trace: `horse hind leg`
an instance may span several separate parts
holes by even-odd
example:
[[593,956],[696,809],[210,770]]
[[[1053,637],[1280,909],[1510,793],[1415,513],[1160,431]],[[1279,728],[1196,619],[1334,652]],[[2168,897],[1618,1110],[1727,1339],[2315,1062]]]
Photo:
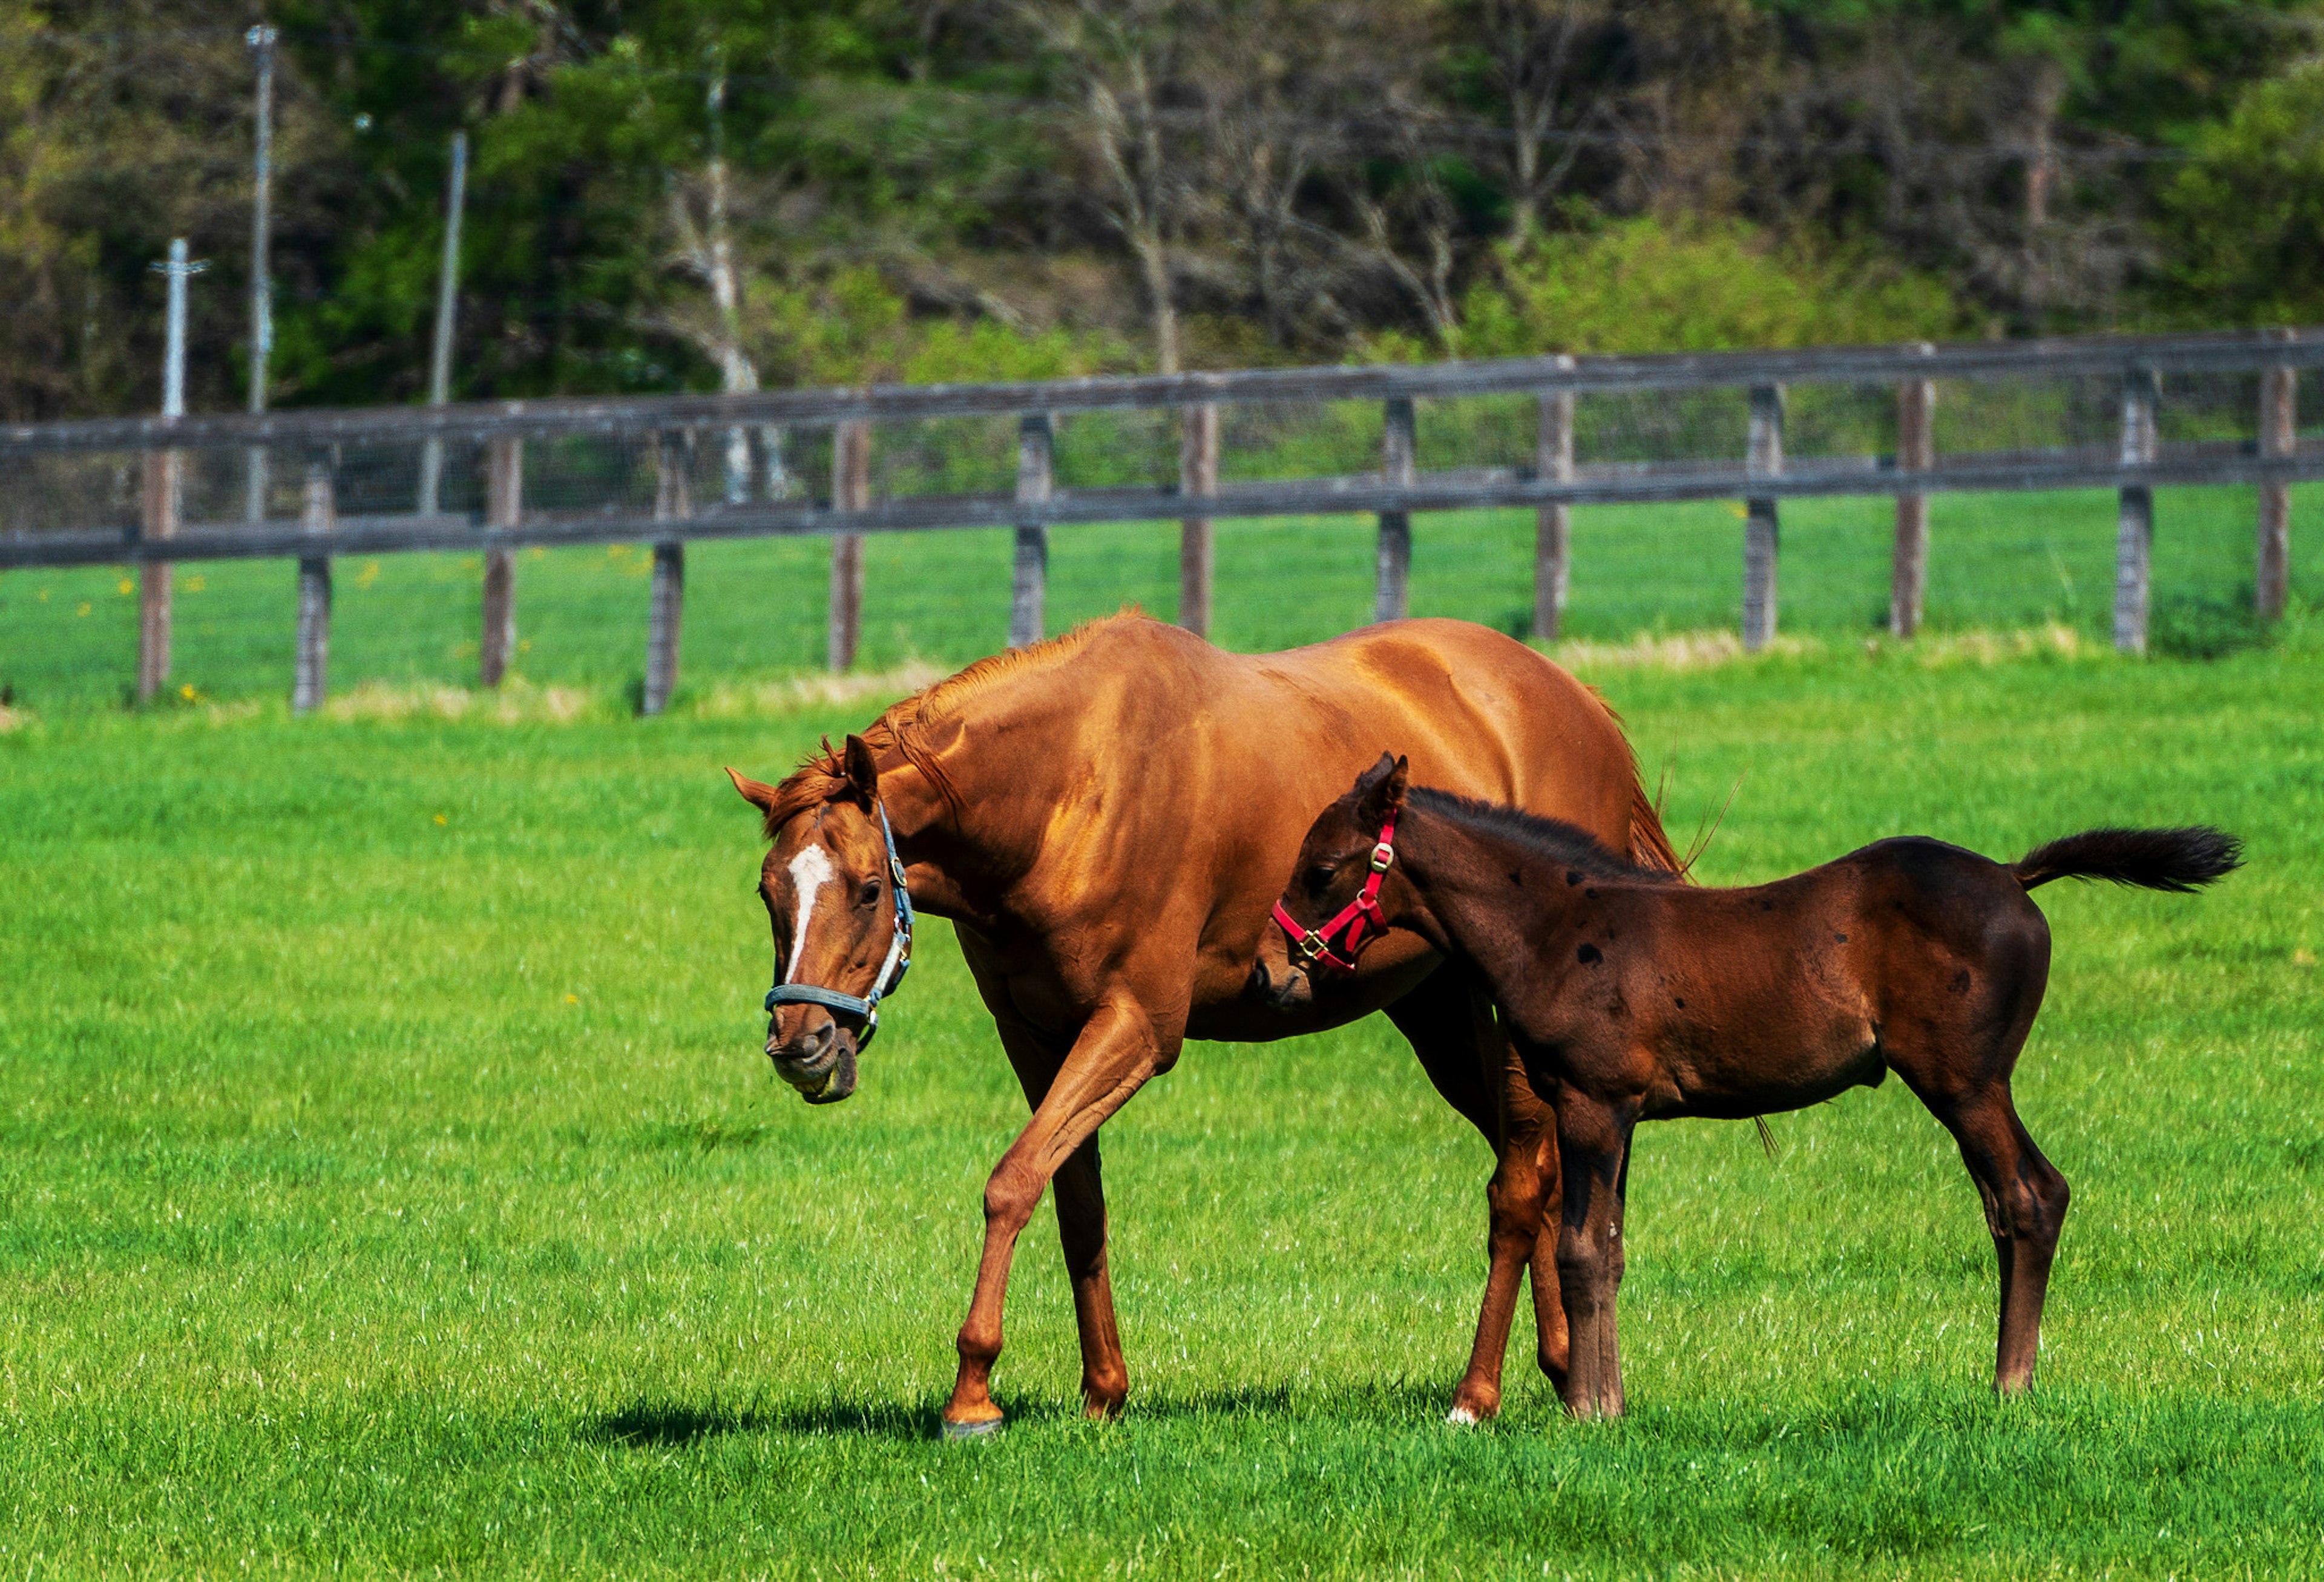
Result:
[[[1496,1152],[1497,1166],[1487,1191],[1489,1268],[1471,1352],[1446,1416],[1454,1424],[1473,1424],[1496,1415],[1501,1403],[1503,1369],[1517,1299],[1530,1261],[1535,1270],[1538,1309],[1545,1257],[1540,1255],[1545,1197],[1541,1162],[1545,1152],[1554,1169],[1554,1145],[1547,1140],[1554,1118],[1534,1098],[1496,1020],[1489,998],[1447,966],[1388,1009],[1390,1018],[1411,1042],[1424,1069],[1442,1096],[1477,1127]],[[1553,1264],[1547,1276],[1548,1303],[1559,1311],[1559,1373],[1552,1377],[1562,1385],[1563,1328]]]
[[1956,1140],[1965,1163],[1978,1186],[1996,1249],[2001,1291],[1995,1386],[2002,1395],[2019,1393],[2030,1384],[2039,1348],[2039,1330],[2050,1274],[2070,1194],[2067,1182],[2035,1145],[2015,1112],[2008,1086],[2000,1082],[1959,1103],[1932,1108]]
[[[1536,1326],[1536,1358],[1538,1366],[1560,1397],[1563,1396],[1570,1362],[1570,1337],[1556,1262],[1556,1236],[1536,1234],[1529,1265]],[[1540,1228],[1557,1225],[1562,1210],[1563,1185],[1552,1114],[1541,1138],[1536,1173],[1545,1188],[1537,1219]]]

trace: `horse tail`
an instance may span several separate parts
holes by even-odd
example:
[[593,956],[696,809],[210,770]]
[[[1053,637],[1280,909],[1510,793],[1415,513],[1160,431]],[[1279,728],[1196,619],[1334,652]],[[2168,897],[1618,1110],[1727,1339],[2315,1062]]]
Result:
[[1686,869],[1673,849],[1663,826],[1658,809],[1646,794],[1634,764],[1629,823],[1630,860],[1638,865],[1683,876]]
[[2037,846],[2010,869],[2026,890],[2058,878],[2102,878],[2117,884],[2172,892],[2190,892],[2220,878],[2242,864],[2242,846],[2236,838],[2208,825],[2177,828],[2098,828]]

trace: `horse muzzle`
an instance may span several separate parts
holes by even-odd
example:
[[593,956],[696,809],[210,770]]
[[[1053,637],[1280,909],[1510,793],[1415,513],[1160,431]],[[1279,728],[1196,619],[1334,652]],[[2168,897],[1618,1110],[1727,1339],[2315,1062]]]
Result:
[[1247,988],[1249,993],[1278,1011],[1290,1012],[1303,1008],[1314,1001],[1314,990],[1310,974],[1286,961],[1279,970],[1272,969],[1263,954],[1254,961]]
[[836,1103],[851,1096],[857,1087],[857,1041],[854,1035],[826,1016],[812,1028],[803,1028],[793,1038],[779,1042],[770,1038],[766,1051],[779,1075],[811,1104]]

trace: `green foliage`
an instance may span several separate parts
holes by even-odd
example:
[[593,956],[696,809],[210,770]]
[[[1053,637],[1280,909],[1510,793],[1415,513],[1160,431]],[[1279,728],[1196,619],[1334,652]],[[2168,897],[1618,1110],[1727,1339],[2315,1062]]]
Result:
[[2206,130],[2194,143],[2193,158],[2165,192],[2179,317],[2194,322],[2309,323],[2324,317],[2324,60],[2308,60],[2246,90],[2225,122]]
[[1950,1142],[1898,1082],[1774,1120],[1775,1158],[1734,1122],[1647,1125],[1632,1176],[1622,1329],[1634,1416],[1612,1426],[1564,1421],[1531,1363],[1531,1319],[1519,1319],[1503,1421],[1466,1432],[1442,1424],[1480,1286],[1487,1152],[1434,1094],[1384,1018],[1273,1047],[1196,1045],[1105,1130],[1112,1269],[1133,1392],[1121,1422],[1081,1423],[1069,1295],[1048,1215],[1021,1242],[997,1384],[1013,1422],[994,1442],[947,1448],[933,1436],[982,1226],[978,1191],[1025,1108],[945,924],[934,920],[853,1101],[803,1107],[757,1053],[769,938],[750,886],[761,844],[718,765],[770,774],[881,700],[770,717],[518,724],[169,716],[51,722],[0,740],[0,1292],[8,1316],[0,1382],[0,1560],[13,1575],[685,1576],[2299,1576],[2323,1567],[2316,1205],[2324,1179],[2324,1045],[2314,1014],[2324,943],[2324,786],[2314,740],[2324,670],[2283,656],[2239,655],[2218,665],[1921,667],[1849,655],[1702,671],[1600,672],[1651,769],[1674,758],[1671,824],[1682,840],[1742,781],[1701,877],[1757,882],[1886,833],[1922,830],[1999,854],[2096,823],[2214,820],[2248,838],[2252,866],[2199,898],[2057,885],[2039,893],[2057,939],[2051,992],[2015,1083],[2026,1125],[2075,1186],[2032,1396],[1990,1398],[1995,1266],[1978,1200]]
[[915,383],[1052,379],[1122,368],[1130,355],[1122,345],[1104,336],[1057,327],[1023,332],[988,319],[915,318],[901,298],[872,265],[840,267],[811,283],[788,286],[757,276],[749,284],[745,314],[747,344],[760,355],[761,371],[780,384],[839,385],[896,382]]
[[1643,216],[1542,236],[1501,255],[1492,277],[1479,282],[1464,299],[1461,352],[1471,356],[1675,351],[1875,342],[1956,335],[1962,327],[1960,308],[1939,279],[1910,273],[1868,253],[1821,254],[1802,245],[1785,246],[1742,222],[1681,225]]

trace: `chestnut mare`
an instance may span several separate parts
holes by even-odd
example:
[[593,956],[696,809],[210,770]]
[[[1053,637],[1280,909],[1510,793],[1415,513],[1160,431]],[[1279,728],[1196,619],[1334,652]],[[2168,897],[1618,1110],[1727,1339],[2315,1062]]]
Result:
[[1484,977],[1537,1091],[1553,1103],[1564,1191],[1554,1255],[1572,1344],[1563,1400],[1576,1416],[1617,1415],[1624,1409],[1615,1322],[1630,1140],[1637,1121],[1689,1116],[1736,1118],[1803,1108],[1896,1072],[1953,1136],[1981,1195],[2000,1270],[1997,1389],[2014,1394],[2031,1381],[2048,1277],[2070,1192],[2015,1112],[2009,1079],[2046,989],[2051,935],[2028,890],[2069,877],[2186,892],[2238,867],[2238,842],[2211,828],[2089,831],[2045,844],[2011,866],[1924,837],[1889,838],[1786,880],[1738,889],[1698,888],[1629,861],[1572,824],[1430,788],[1407,789],[1406,760],[1383,759],[1313,823],[1277,910],[1296,939],[1369,890],[1384,927],[1411,932]]
[[1084,1400],[1093,1415],[1118,1411],[1129,1388],[1109,1283],[1097,1130],[1142,1084],[1176,1063],[1184,1038],[1262,1041],[1330,1027],[1384,1008],[1412,1044],[1434,1086],[1494,1146],[1488,1281],[1474,1350],[1453,1408],[1466,1421],[1494,1412],[1516,1296],[1531,1262],[1545,1369],[1563,1368],[1563,1320],[1552,1263],[1535,1243],[1556,1190],[1551,1122],[1499,1031],[1482,987],[1411,934],[1381,942],[1342,980],[1287,1018],[1250,991],[1253,955],[1310,814],[1391,738],[1407,741],[1432,777],[1571,822],[1647,864],[1675,866],[1617,720],[1597,696],[1541,655],[1486,628],[1445,620],[1397,621],[1286,654],[1237,656],[1132,612],[1034,647],[986,659],[890,709],[835,754],[827,748],[776,786],[731,773],[773,842],[760,877],[779,966],[766,1049],[780,1074],[816,1103],[848,1096],[872,999],[894,989],[896,944],[908,920],[892,894],[891,849],[917,908],[948,919],[1034,1114],[995,1167],[983,1195],[986,1233],[944,1427],[955,1437],[1000,1424],[988,1378],[1002,1347],[1002,1300],[1014,1245],[1051,1179],[1081,1342]]

